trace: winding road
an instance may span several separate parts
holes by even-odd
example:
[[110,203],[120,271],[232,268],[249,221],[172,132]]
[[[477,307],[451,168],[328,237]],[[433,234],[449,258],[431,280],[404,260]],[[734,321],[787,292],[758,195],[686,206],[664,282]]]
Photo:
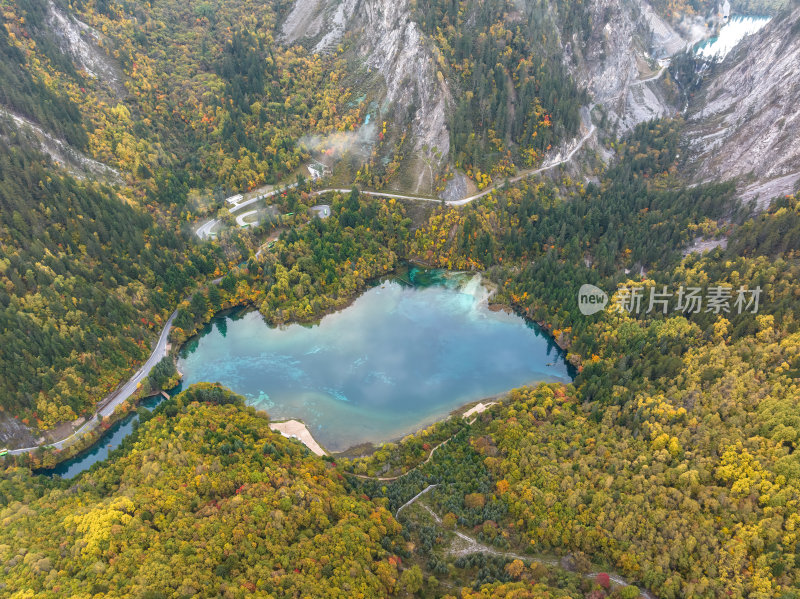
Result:
[[98,426],[102,418],[112,415],[115,409],[136,392],[139,383],[147,377],[152,369],[167,353],[168,336],[177,313],[176,309],[166,321],[155,347],[146,361],[132,377],[119,388],[110,394],[100,402],[101,407],[79,428],[66,438],[39,446],[9,450],[9,454],[20,454],[30,452],[42,447],[48,447],[60,450]]
[[[444,201],[445,205],[456,206],[465,205],[483,197],[502,187],[507,183],[514,183],[569,162],[595,132],[596,128],[592,122],[590,114],[595,104],[581,108],[583,122],[589,124],[588,130],[569,151],[563,158],[558,154],[548,163],[543,166],[522,171],[518,175],[505,179],[501,182],[495,184],[476,194],[457,200]],[[372,197],[441,203],[441,199],[430,197],[383,192],[361,190],[360,194]],[[298,183],[293,183],[260,195],[238,204],[229,211],[233,213],[246,206],[266,198],[273,196],[282,191],[296,187]],[[221,219],[212,219],[201,224],[196,231],[197,236],[203,239],[208,238]],[[332,192],[349,193],[352,189],[336,188],[326,188],[311,192],[311,195],[317,196]],[[636,84],[643,83],[658,78],[663,73],[663,69],[659,74],[649,79],[636,82]]]
[[[163,328],[155,348],[145,363],[128,381],[102,401],[98,410],[88,421],[66,438],[39,446],[9,450],[10,454],[20,454],[33,451],[41,447],[52,447],[60,450],[84,434],[97,427],[100,421],[98,415],[102,418],[110,416],[118,406],[134,394],[139,383],[147,377],[151,370],[166,354],[167,339],[174,319],[178,310],[171,314]],[[491,193],[508,183],[514,183],[534,175],[550,170],[571,160],[597,130],[591,119],[591,112],[595,105],[594,103],[581,109],[581,115],[584,128],[588,123],[588,130],[564,157],[557,153],[549,163],[537,168],[526,170],[515,176],[493,185],[478,193],[458,200],[445,201],[446,205],[457,206],[466,205]],[[235,213],[243,208],[297,186],[297,182],[280,186],[242,202],[229,209],[229,213]],[[361,191],[362,194],[373,197],[442,203],[440,199],[429,197],[370,191]],[[222,219],[210,219],[199,226],[195,233],[201,240],[209,237]],[[636,81],[631,86],[641,85],[660,78],[668,67],[670,63],[665,63],[658,73],[648,78]],[[320,195],[331,192],[350,193],[350,189],[331,188],[313,191],[313,195]],[[437,446],[431,453],[426,461],[430,460]],[[220,278],[211,282],[218,283]],[[242,218],[250,214],[248,211]]]
[[[297,182],[283,186],[279,186],[269,191],[239,203],[228,210],[232,214],[245,207],[264,199],[271,197],[289,189],[296,187]],[[213,229],[221,222],[221,219],[212,219],[201,224],[195,232],[199,238],[204,239],[208,237],[213,233]],[[254,211],[241,215],[242,218],[256,211]]]

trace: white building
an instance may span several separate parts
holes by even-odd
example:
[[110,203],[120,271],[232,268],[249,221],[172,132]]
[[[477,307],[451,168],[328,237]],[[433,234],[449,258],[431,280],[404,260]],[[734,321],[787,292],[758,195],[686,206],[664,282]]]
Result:
[[243,195],[241,194],[236,194],[236,195],[226,198],[226,202],[231,205],[234,206],[238,205],[239,202],[243,200]]

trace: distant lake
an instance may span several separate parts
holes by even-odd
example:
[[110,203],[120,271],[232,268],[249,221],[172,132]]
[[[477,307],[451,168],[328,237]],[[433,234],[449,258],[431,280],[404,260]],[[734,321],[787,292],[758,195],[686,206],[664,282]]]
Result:
[[745,37],[757,32],[767,24],[771,19],[770,17],[731,16],[728,22],[720,28],[719,35],[705,40],[697,45],[695,53],[708,60],[720,61]]
[[183,387],[202,381],[219,382],[246,397],[249,404],[270,414],[273,419],[297,418],[304,421],[315,438],[328,450],[339,451],[360,443],[390,441],[441,418],[459,406],[529,383],[573,380],[562,351],[538,327],[513,314],[488,310],[488,293],[478,276],[411,269],[368,290],[342,311],[326,316],[316,326],[291,325],[279,328],[267,326],[259,312],[249,311],[219,316],[181,350],[177,368],[184,374]]

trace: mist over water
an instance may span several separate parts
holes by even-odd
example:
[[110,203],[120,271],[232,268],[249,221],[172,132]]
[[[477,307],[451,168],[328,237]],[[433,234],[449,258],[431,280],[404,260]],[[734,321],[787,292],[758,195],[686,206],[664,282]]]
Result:
[[408,280],[388,280],[364,293],[349,308],[326,317],[315,326],[292,325],[282,328],[269,328],[257,311],[219,317],[182,350],[178,368],[184,375],[183,386],[202,381],[219,382],[246,397],[250,405],[268,412],[273,419],[298,418],[306,422],[311,432],[326,448],[336,451],[367,441],[378,442],[399,437],[440,418],[461,405],[528,383],[571,380],[562,351],[547,337],[517,316],[487,309],[488,294],[479,277],[411,269]]

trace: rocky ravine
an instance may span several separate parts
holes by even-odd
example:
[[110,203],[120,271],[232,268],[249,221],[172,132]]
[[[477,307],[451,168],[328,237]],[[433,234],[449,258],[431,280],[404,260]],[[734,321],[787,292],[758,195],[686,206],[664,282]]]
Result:
[[641,80],[653,78],[671,56],[684,49],[698,33],[687,23],[687,30],[683,35],[658,16],[645,0],[593,0],[586,6],[590,13],[592,26],[584,41],[575,36],[562,40],[565,62],[571,70],[579,86],[588,90],[595,103],[603,106],[608,115],[609,126],[616,129],[617,134],[624,134],[640,122],[673,114],[676,109],[666,97],[660,79],[654,78],[642,85]]
[[[449,137],[447,117],[452,98],[446,81],[438,78],[432,48],[412,18],[408,0],[298,0],[282,25],[282,39],[286,44],[306,39],[312,40],[315,51],[322,53],[335,50],[346,32],[357,32],[356,52],[362,57],[367,66],[378,71],[385,82],[386,90],[382,111],[391,108],[395,114],[395,120],[410,122],[416,151],[429,163],[432,155],[423,148],[433,148],[443,160],[449,153]],[[426,181],[417,183],[417,191],[424,191],[430,183]],[[423,171],[427,168],[424,163],[419,165]]]
[[697,169],[695,176],[698,181],[740,179],[740,198],[746,201],[755,199],[762,208],[771,197],[792,192],[800,180],[800,60],[800,8],[795,8],[791,13],[774,19],[762,30],[741,42],[717,68],[717,72],[691,104],[687,116],[689,125],[686,137]]
[[[319,52],[333,51],[348,31],[355,34],[357,51],[367,65],[379,71],[386,83],[386,105],[392,104],[400,114],[413,107],[416,113],[410,116],[416,150],[435,147],[441,159],[446,159],[449,150],[448,113],[453,99],[447,81],[437,76],[434,45],[427,40],[413,20],[408,0],[297,0],[282,26],[282,38],[285,43],[303,41]],[[644,0],[591,0],[587,7],[591,14],[591,29],[584,40],[579,34],[561,40],[565,62],[579,86],[588,90],[595,104],[603,105],[609,116],[609,125],[622,135],[640,122],[674,113],[676,109],[667,100],[660,81],[655,78],[643,86],[640,81],[656,74],[663,65],[662,61],[684,48],[697,33],[689,28],[681,34],[660,18]],[[552,8],[553,28],[561,28],[560,17]],[[416,191],[425,191],[418,185]]]

